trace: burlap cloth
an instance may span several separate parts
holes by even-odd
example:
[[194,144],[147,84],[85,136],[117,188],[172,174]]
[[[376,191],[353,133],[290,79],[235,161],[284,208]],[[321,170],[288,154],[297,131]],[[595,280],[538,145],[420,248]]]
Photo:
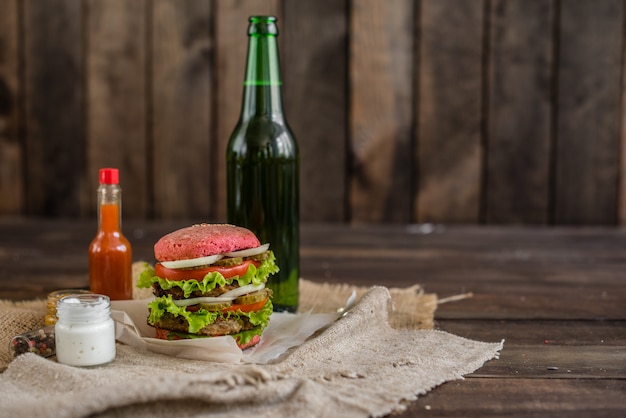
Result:
[[[26,416],[51,417],[170,417],[227,416],[284,417],[322,417],[331,416],[354,417],[380,416],[404,409],[407,402],[449,380],[459,379],[481,367],[487,360],[497,358],[503,344],[477,342],[432,329],[437,300],[436,295],[424,294],[419,286],[403,289],[372,288],[367,289],[344,285],[317,284],[302,279],[301,309],[323,312],[343,306],[354,289],[359,300],[343,317],[303,344],[291,350],[272,363],[263,365],[215,363],[169,357],[118,344],[116,360],[108,366],[90,369],[68,367],[32,354],[24,354],[13,360],[0,346],[2,366],[10,362],[0,377],[0,417]],[[0,343],[6,346],[13,335],[42,325],[45,301],[0,302]]]

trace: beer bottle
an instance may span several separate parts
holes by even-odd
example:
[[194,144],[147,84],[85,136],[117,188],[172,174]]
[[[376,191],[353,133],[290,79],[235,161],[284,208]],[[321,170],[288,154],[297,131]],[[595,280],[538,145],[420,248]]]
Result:
[[267,285],[273,292],[274,310],[295,312],[298,306],[299,289],[299,155],[296,141],[286,121],[283,110],[277,39],[278,33],[275,16],[253,16],[249,18],[248,38],[248,49],[241,115],[228,143],[226,154],[227,166],[227,215],[229,223],[246,227],[253,231],[262,243],[270,243],[270,248],[274,253],[280,271],[270,277]]

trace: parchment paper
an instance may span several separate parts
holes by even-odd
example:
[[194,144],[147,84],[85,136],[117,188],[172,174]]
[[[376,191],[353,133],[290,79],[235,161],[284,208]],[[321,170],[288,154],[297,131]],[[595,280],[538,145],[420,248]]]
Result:
[[[113,301],[111,315],[116,324],[116,340],[125,344],[141,349],[174,357],[217,362],[238,363],[244,360],[243,352],[236,344],[234,339],[229,336],[185,340],[169,341],[155,338],[155,329],[146,323],[147,311],[147,305],[150,299],[124,301]],[[246,350],[245,362],[263,364],[279,356],[290,348],[300,345],[315,332],[331,323],[338,318],[339,314],[335,311],[334,313],[318,314],[307,312],[299,314],[281,313],[272,313],[268,327],[264,331],[260,342],[255,348]]]

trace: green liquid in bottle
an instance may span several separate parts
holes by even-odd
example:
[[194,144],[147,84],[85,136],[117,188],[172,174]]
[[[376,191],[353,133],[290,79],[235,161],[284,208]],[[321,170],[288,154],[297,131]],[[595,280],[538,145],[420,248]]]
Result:
[[241,117],[230,139],[226,153],[227,167],[227,214],[229,223],[246,227],[253,231],[262,243],[270,243],[270,248],[274,253],[280,271],[269,278],[267,286],[273,290],[274,310],[296,311],[299,299],[299,160],[297,144],[283,115],[280,77],[276,39],[277,31],[274,17],[250,17],[250,34],[244,93]]

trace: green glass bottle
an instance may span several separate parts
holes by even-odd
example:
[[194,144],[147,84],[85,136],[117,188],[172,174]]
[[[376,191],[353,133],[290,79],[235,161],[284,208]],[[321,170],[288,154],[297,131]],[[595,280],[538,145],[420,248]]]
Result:
[[262,243],[270,243],[270,248],[274,253],[280,271],[270,277],[267,286],[273,290],[274,310],[296,312],[299,297],[299,155],[296,141],[286,121],[283,110],[277,39],[278,33],[275,16],[252,16],[250,20],[248,32],[249,39],[242,108],[240,118],[230,138],[226,152],[227,166],[227,215],[229,223],[246,227],[253,231]]

